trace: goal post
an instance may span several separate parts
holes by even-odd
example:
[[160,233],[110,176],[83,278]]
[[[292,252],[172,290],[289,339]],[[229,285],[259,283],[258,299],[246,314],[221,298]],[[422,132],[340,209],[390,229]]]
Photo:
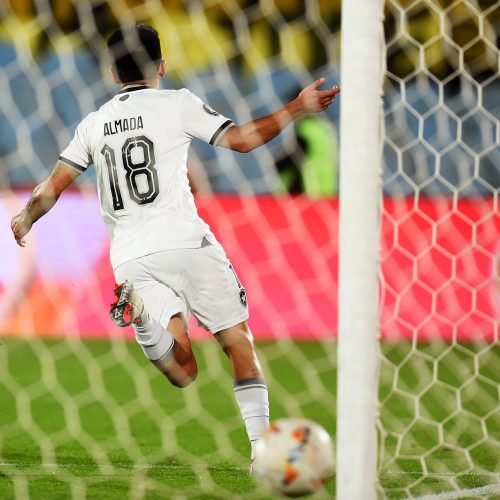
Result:
[[337,499],[342,500],[367,500],[375,498],[377,470],[377,439],[376,434],[378,371],[378,295],[379,235],[382,135],[382,88],[384,72],[384,39],[382,17],[384,1],[346,0],[342,2],[342,30],[341,69],[342,85],[340,167],[339,296],[337,433]]
[[[342,85],[340,181],[338,404],[337,439],[337,498],[419,498],[436,494],[441,498],[491,496],[500,493],[500,448],[498,438],[500,415],[499,335],[500,289],[499,285],[500,223],[498,209],[500,149],[499,140],[500,92],[498,30],[500,3],[471,0],[444,2],[433,0],[385,0],[382,5],[367,0],[342,3]],[[383,114],[380,97],[383,83]]]

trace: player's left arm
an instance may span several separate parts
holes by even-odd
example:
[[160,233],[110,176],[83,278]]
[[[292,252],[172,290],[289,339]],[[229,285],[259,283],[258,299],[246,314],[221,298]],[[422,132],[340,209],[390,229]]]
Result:
[[302,90],[297,98],[271,114],[239,126],[233,126],[227,129],[219,140],[217,145],[223,147],[244,153],[248,152],[268,142],[278,135],[287,125],[306,116],[324,111],[331,105],[336,96],[342,89],[338,86],[323,90],[319,90],[320,86],[324,84],[325,78],[320,78]]
[[60,162],[58,162],[48,177],[35,187],[26,205],[22,211],[11,220],[11,228],[14,236],[19,246],[24,247],[26,243],[24,238],[31,229],[32,225],[49,211],[54,206],[62,192],[67,188],[80,173],[64,164]]

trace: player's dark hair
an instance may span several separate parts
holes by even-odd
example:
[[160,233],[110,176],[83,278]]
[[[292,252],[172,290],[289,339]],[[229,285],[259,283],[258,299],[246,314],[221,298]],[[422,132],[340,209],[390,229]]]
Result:
[[162,58],[159,36],[157,31],[152,26],[145,24],[140,23],[133,25],[120,28],[112,33],[108,40],[107,44],[112,63],[116,71],[121,82],[125,83],[143,80],[154,77]]

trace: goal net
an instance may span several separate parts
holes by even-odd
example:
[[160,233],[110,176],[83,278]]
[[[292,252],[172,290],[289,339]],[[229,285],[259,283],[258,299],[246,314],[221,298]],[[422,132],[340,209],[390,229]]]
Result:
[[[145,359],[130,330],[115,329],[108,316],[114,282],[109,262],[108,235],[100,217],[93,168],[88,169],[29,234],[26,248],[18,249],[9,231],[10,219],[23,207],[33,186],[45,177],[72,136],[78,122],[117,92],[103,57],[106,37],[119,25],[137,21],[152,23],[159,31],[168,69],[163,88],[188,88],[212,107],[240,124],[276,109],[315,79],[324,75],[327,87],[338,83],[339,6],[328,2],[182,1],[125,1],[17,0],[0,3],[0,79],[3,91],[0,107],[0,224],[2,264],[0,274],[0,498],[262,498],[266,496],[249,475],[250,448],[234,397],[229,364],[210,335],[192,323],[190,329],[199,368],[198,380],[183,391],[172,387]],[[188,165],[200,215],[207,221],[223,245],[247,291],[253,332],[268,383],[273,420],[286,416],[305,416],[334,433],[336,294],[337,147],[338,105],[319,118],[300,122],[266,146],[244,156],[194,141]],[[318,497],[332,496],[334,484],[331,480]]]
[[[249,446],[233,395],[229,365],[212,338],[192,322],[190,330],[200,374],[195,383],[182,391],[174,388],[148,363],[128,332],[113,327],[107,313],[114,282],[109,263],[107,233],[100,217],[91,168],[31,232],[26,249],[17,248],[8,230],[10,218],[21,209],[34,185],[44,178],[71,137],[78,122],[116,93],[103,56],[106,37],[119,25],[135,21],[150,22],[159,30],[168,68],[163,88],[188,88],[218,111],[240,123],[274,110],[317,77],[326,76],[326,86],[340,83],[340,1],[168,0],[13,0],[0,4],[0,175],[0,366],[0,497],[21,499],[42,497],[81,498],[265,498],[265,494],[248,474]],[[500,82],[498,41],[500,4],[492,0],[386,0],[384,22],[387,62],[384,87],[383,203],[380,238],[380,361],[377,487],[380,498],[491,496],[499,494],[500,446],[498,319],[500,315],[500,220],[498,215]],[[268,383],[272,419],[293,415],[309,417],[334,434],[336,414],[338,219],[337,189],[339,105],[337,101],[322,117],[289,127],[279,138],[245,156],[194,141],[188,162],[199,211],[224,246],[249,294],[250,322]],[[331,498],[335,488],[331,480],[317,498]]]
[[498,198],[500,183],[500,152],[499,141],[500,93],[499,63],[500,3],[492,1],[389,1],[385,1],[385,28],[387,67],[384,85],[383,204],[381,227],[380,317],[381,345],[379,443],[379,493],[386,498],[418,497],[439,493],[435,498],[491,497],[500,494],[499,389],[500,252]]

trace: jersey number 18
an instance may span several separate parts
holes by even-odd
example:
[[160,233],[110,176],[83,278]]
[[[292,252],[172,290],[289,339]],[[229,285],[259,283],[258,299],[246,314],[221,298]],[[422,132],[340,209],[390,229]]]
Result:
[[[130,198],[137,204],[142,205],[151,203],[155,200],[159,193],[159,185],[157,171],[155,167],[155,159],[153,142],[145,136],[136,136],[126,140],[121,149],[123,166],[126,172],[125,178]],[[120,210],[124,208],[123,200],[118,180],[118,173],[115,152],[109,145],[105,145],[101,151],[105,159],[107,167],[113,206],[113,210]],[[132,152],[135,148],[141,148],[143,157],[142,161],[133,160]],[[140,175],[144,175],[147,185],[147,189],[140,191],[137,180]]]

